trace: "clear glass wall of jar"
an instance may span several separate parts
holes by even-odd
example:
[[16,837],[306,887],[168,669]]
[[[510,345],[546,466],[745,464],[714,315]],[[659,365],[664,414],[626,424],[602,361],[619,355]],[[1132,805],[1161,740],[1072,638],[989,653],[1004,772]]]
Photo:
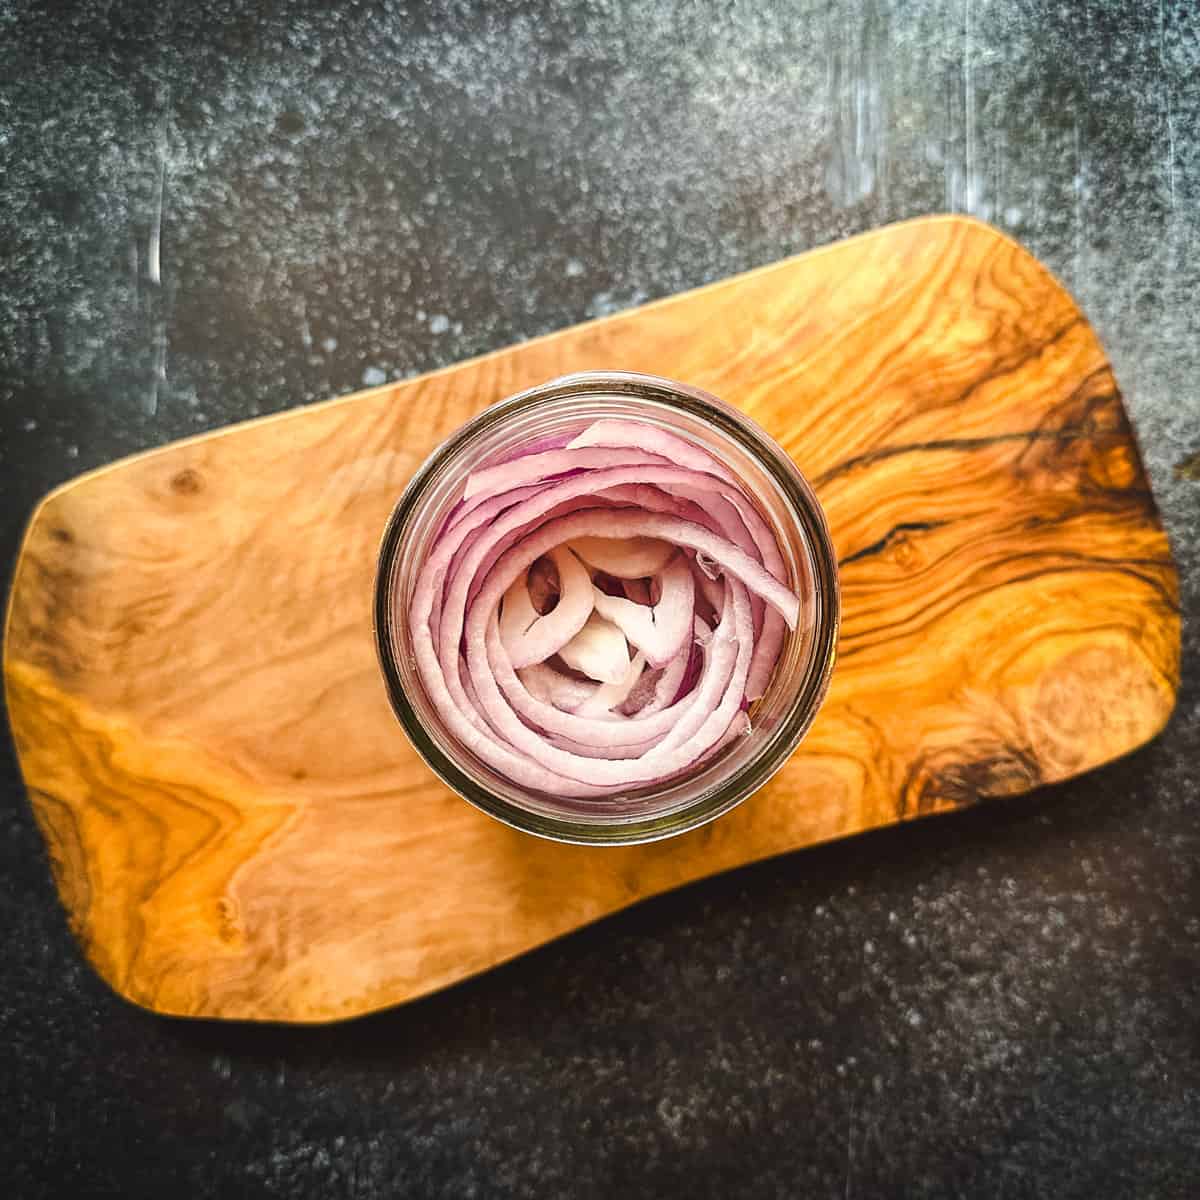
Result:
[[[447,785],[476,807],[511,826],[553,840],[583,844],[629,844],[674,836],[721,816],[760,788],[787,760],[809,728],[824,697],[834,664],[839,616],[837,564],[825,519],[815,495],[788,456],[765,432],[733,408],[699,389],[653,376],[622,372],[586,372],[557,379],[499,402],[478,415],[432,453],[402,494],[383,535],[376,586],[375,629],[379,658],[392,708],[418,753]],[[791,587],[801,598],[801,620],[787,639],[767,692],[750,707],[751,731],[686,775],[600,799],[565,799],[518,786],[470,753],[448,730],[420,680],[407,616],[416,576],[434,538],[461,496],[467,476],[484,464],[513,456],[532,443],[557,438],[605,418],[650,422],[705,449],[731,472],[776,535]]]

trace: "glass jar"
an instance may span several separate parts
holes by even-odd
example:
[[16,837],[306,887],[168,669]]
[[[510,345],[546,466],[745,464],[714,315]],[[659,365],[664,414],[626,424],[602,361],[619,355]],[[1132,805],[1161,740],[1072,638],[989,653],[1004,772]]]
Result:
[[[658,377],[624,372],[589,372],[562,377],[499,402],[475,417],[435,450],[415,475],[398,501],[383,536],[376,583],[375,630],[380,662],[392,707],[415,749],[441,779],[467,801],[510,826],[548,839],[579,844],[629,844],[665,838],[690,830],[724,814],[758,789],[784,764],[808,730],[826,693],[834,662],[839,618],[837,563],[823,512],[812,490],[782,448],[744,415],[699,389]],[[415,581],[432,541],[461,496],[466,477],[482,465],[514,456],[523,447],[581,429],[603,417],[649,422],[697,444],[728,468],[775,534],[792,590],[801,596],[801,620],[788,636],[766,693],[750,707],[751,729],[722,752],[679,777],[599,799],[564,799],[516,785],[472,754],[447,730],[419,678],[407,616]]]

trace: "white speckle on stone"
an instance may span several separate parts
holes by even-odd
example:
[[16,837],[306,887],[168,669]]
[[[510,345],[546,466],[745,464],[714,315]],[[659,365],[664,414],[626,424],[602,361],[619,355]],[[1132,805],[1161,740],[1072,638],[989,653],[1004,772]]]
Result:
[[37,420],[30,418],[24,421],[22,427],[25,432],[32,432],[36,430],[38,426]]
[[387,373],[379,367],[371,366],[363,370],[362,379],[363,386],[372,387],[379,386],[385,383],[387,379]]
[[429,321],[429,328],[431,333],[438,335],[447,332],[450,328],[450,319],[444,314],[434,314]]
[[73,459],[78,457],[79,453],[79,447],[75,444],[69,444],[66,448],[66,453],[68,457]]
[[592,297],[587,308],[587,315],[594,318],[609,315],[619,310],[620,304],[615,301],[611,292],[599,292]]
[[322,349],[327,353],[333,353],[338,348],[338,340],[334,337],[330,336],[323,339],[321,343]]
[[568,277],[577,277],[583,274],[584,270],[584,265],[579,259],[572,258],[567,261],[565,268],[565,275]]

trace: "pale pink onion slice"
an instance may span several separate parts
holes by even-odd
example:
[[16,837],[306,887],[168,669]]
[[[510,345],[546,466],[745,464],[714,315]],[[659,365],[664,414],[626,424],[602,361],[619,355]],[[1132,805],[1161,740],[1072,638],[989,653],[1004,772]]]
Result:
[[666,669],[657,670],[649,668],[643,670],[626,698],[617,710],[622,716],[631,717],[640,712],[653,700],[658,683]]
[[665,667],[678,653],[692,632],[694,619],[694,581],[685,557],[677,553],[661,575],[661,595],[658,603],[652,606],[636,603],[631,599],[609,596],[595,589],[593,599],[595,611],[619,627],[629,642],[644,652],[647,662],[654,668]]
[[675,555],[675,547],[663,541],[647,538],[614,539],[603,536],[587,536],[576,539],[571,546],[577,555],[592,567],[620,579],[638,579],[653,575],[662,570]]
[[[734,717],[729,726],[707,753],[707,757],[714,757],[738,739],[748,734],[751,730],[751,721],[747,713],[740,710]],[[662,782],[668,782],[672,777],[668,777]]]
[[[697,615],[694,619],[693,641],[682,646],[679,652],[656,677],[643,676],[649,695],[644,699],[633,691],[623,710],[630,717],[636,715],[643,720],[681,701],[693,688],[699,675],[697,659],[703,657],[702,652],[712,639],[713,629]],[[636,703],[637,707],[631,709],[631,703]]]
[[653,740],[641,743],[626,743],[616,744],[595,742],[587,743],[580,743],[557,734],[547,734],[547,738],[551,745],[559,749],[584,758],[616,760],[635,760],[647,753],[656,744]]
[[463,500],[469,501],[478,495],[492,496],[572,470],[639,465],[668,465],[670,461],[662,456],[637,450],[627,450],[617,454],[611,449],[600,447],[587,450],[572,448],[528,455],[501,464],[473,472],[466,481]]
[[574,715],[581,717],[602,716],[624,704],[643,673],[646,663],[646,655],[639,650],[630,662],[623,678],[614,683],[605,683],[600,686],[574,711]]
[[714,580],[696,564],[693,573],[698,592],[711,611],[713,618],[721,611],[724,599],[724,586],[719,577]]
[[[699,675],[697,660],[712,640],[714,628],[697,615],[694,619],[694,641],[692,646],[683,648],[680,653],[666,668],[656,689],[654,698],[647,707],[647,714],[671,706],[690,691]],[[721,607],[714,616],[714,624],[725,610],[723,598]]]
[[[723,494],[685,486],[674,486],[670,488],[672,494],[685,498],[706,515],[702,522],[717,530],[747,554],[764,561],[759,549],[737,507]],[[764,613],[764,603],[755,595],[751,600],[756,638],[761,630]]]
[[531,696],[542,702],[550,704],[564,713],[573,713],[592,698],[603,685],[580,680],[557,671],[545,662],[538,662],[518,671],[517,675]]
[[600,420],[592,424],[568,444],[569,451],[592,446],[612,447],[635,452],[648,451],[691,471],[714,475],[729,482],[734,482],[730,473],[709,454],[683,439],[652,424],[618,420]]
[[619,627],[605,619],[596,611],[591,611],[581,629],[556,652],[567,665],[604,684],[618,685],[623,681],[630,664],[629,649],[624,635]]
[[504,613],[501,620],[501,634],[513,666],[518,669],[542,661],[556,653],[562,653],[586,628],[593,611],[591,578],[577,558],[564,545],[550,548],[549,555],[558,573],[560,592],[558,604],[546,615],[539,615],[529,595],[526,576],[519,577],[505,593]]
[[[751,701],[758,699],[764,694],[779,659],[786,636],[782,618],[776,611],[766,611],[747,682],[747,699]],[[765,568],[778,580],[786,580],[786,571],[776,538],[759,513],[740,496],[730,496],[730,502],[736,507],[759,550],[759,556]]]

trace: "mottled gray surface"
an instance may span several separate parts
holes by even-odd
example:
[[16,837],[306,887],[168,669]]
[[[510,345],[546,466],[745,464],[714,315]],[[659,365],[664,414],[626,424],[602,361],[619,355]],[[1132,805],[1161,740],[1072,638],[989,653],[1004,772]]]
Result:
[[179,436],[404,375],[713,279],[904,216],[949,209],[974,212],[1021,238],[1071,286],[1112,353],[1184,576],[1185,684],[1169,731],[1147,750],[1064,788],[765,864],[649,904],[441,996],[351,1026],[314,1032],[187,1024],[157,1020],[114,999],[83,964],[66,928],[10,754],[4,752],[0,854],[0,1190],[15,1196],[501,1196],[524,1195],[1185,1197],[1200,1193],[1200,694],[1196,682],[1200,596],[1200,25],[1194,4],[871,0],[763,5],[667,2],[413,6],[344,3],[336,14],[266,2],[31,5],[0,1],[0,553],[11,563],[22,523],[39,494],[77,471]]

